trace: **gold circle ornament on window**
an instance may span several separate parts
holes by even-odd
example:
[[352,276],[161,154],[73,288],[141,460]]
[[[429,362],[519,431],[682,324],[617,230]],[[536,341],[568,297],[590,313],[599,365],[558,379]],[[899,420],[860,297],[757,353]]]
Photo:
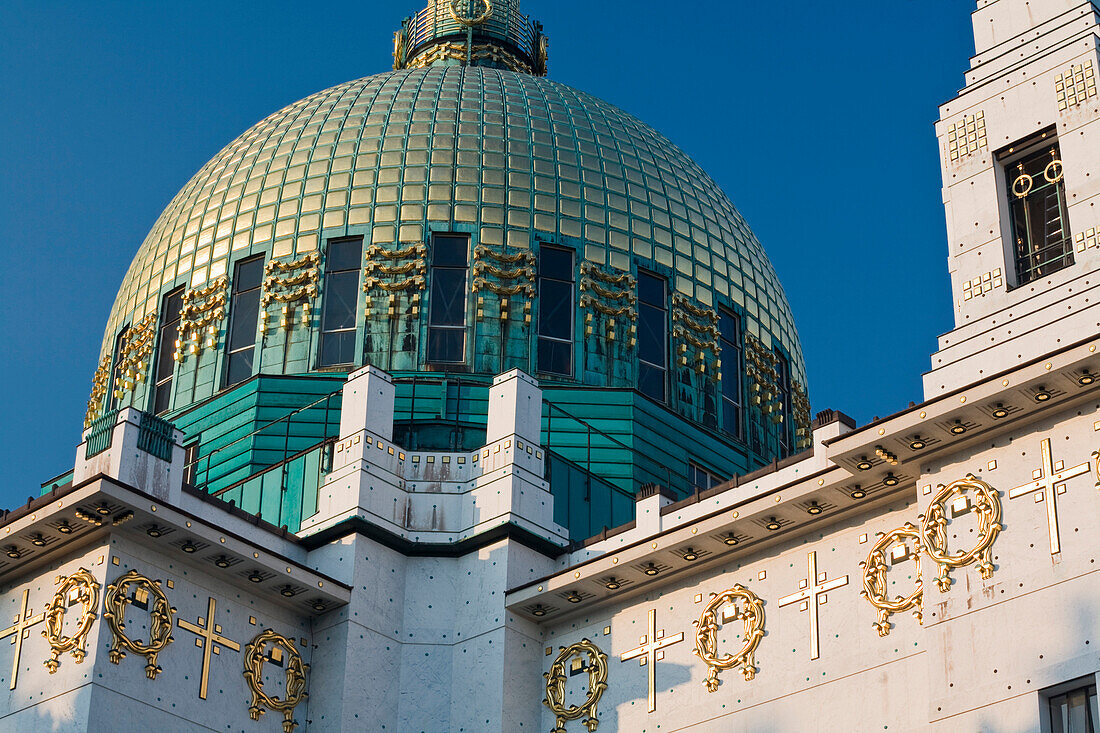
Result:
[[1029,194],[1033,186],[1033,178],[1025,172],[1022,163],[1018,167],[1019,174],[1012,184],[1012,191],[1017,198],[1024,198]]
[[[550,671],[544,674],[546,681],[546,696],[543,702],[556,717],[555,727],[550,733],[566,733],[565,722],[584,718],[583,724],[590,733],[597,730],[599,722],[597,718],[597,705],[603,693],[607,688],[607,678],[608,674],[607,655],[588,639],[584,639],[567,647],[563,647],[551,666]],[[568,677],[566,666],[574,657],[588,673],[589,682],[586,700],[580,705],[565,706],[565,687]]]
[[1058,159],[1056,150],[1052,149],[1050,152],[1052,160],[1047,165],[1044,170],[1043,175],[1045,180],[1050,183],[1055,183],[1061,180],[1064,173],[1062,161]]
[[[711,600],[694,623],[696,627],[695,653],[709,667],[704,683],[709,692],[716,692],[720,684],[719,672],[740,665],[744,680],[753,680],[757,671],[754,660],[754,654],[764,634],[764,611],[762,601],[751,591],[736,583],[733,587],[713,596]],[[719,620],[719,609],[725,605],[737,607],[737,613],[732,617],[722,614],[722,621],[741,619],[744,625],[742,646],[736,654],[717,655]]]
[[[82,662],[86,655],[85,646],[92,625],[97,616],[100,585],[87,569],[81,568],[76,572],[66,577],[57,578],[58,588],[46,609],[45,623],[46,628],[42,633],[46,638],[51,649],[51,657],[44,662],[51,675],[60,667],[60,654],[70,653],[78,664]],[[77,622],[75,631],[69,637],[63,634],[64,619],[70,602],[81,604],[81,614]]]
[[[470,27],[484,24],[492,15],[493,9],[491,0],[474,0],[474,2],[466,2],[466,0],[451,0],[448,4],[448,9],[451,16],[455,21],[464,26]],[[456,4],[460,2],[466,3],[470,11],[473,12],[471,6],[477,3],[484,5],[484,10],[482,14],[478,16],[463,16],[456,8]]]
[[[1001,504],[997,490],[972,474],[967,474],[965,478],[940,487],[921,519],[921,540],[927,556],[938,564],[938,573],[935,581],[941,592],[947,592],[951,585],[950,570],[976,563],[979,573],[984,580],[990,578],[994,570],[991,548],[1001,528]],[[950,553],[948,546],[947,528],[949,511],[955,516],[971,511],[978,514],[977,542],[970,550]]]
[[[145,657],[147,662],[145,669],[147,679],[154,680],[162,670],[157,664],[157,657],[173,640],[171,633],[174,612],[158,581],[152,580],[131,569],[106,587],[104,602],[105,606],[104,618],[114,636],[109,655],[110,663],[119,664],[128,651]],[[128,605],[135,605],[148,611],[150,615],[150,637],[148,642],[131,639],[125,632],[125,613]]]
[[[891,626],[889,619],[892,614],[912,609],[918,623],[922,623],[923,582],[920,569],[921,535],[916,526],[908,522],[902,526],[882,535],[871,549],[866,560],[860,564],[863,571],[863,589],[860,594],[879,612],[878,622],[873,623],[880,637],[888,636]],[[907,596],[896,596],[891,600],[887,588],[887,572],[890,566],[887,562],[888,550],[893,547],[904,548],[904,554],[900,556],[893,552],[889,553],[892,562],[911,557],[916,565],[916,580],[914,590]],[[914,543],[911,549],[908,544],[910,540]]]
[[[294,708],[305,698],[306,674],[310,666],[304,664],[300,653],[292,640],[270,629],[266,629],[254,637],[247,646],[244,657],[244,676],[251,695],[251,702],[248,709],[251,720],[258,720],[266,712],[264,707],[283,714],[282,726],[284,733],[291,733],[298,724],[293,718]],[[284,666],[286,679],[286,697],[271,696],[263,689],[263,667],[268,660]]]

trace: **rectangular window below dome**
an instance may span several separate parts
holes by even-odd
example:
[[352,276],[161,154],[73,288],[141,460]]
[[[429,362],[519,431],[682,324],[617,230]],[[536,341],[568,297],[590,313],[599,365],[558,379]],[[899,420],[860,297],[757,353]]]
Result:
[[724,431],[737,438],[743,438],[742,388],[743,356],[742,326],[740,317],[731,311],[719,309],[720,356],[722,365],[721,374],[721,424]]
[[573,376],[574,314],[575,310],[574,255],[572,251],[556,247],[542,246],[539,252],[538,269],[538,322],[537,371],[550,374]]
[[167,411],[171,405],[173,379],[176,362],[175,358],[176,342],[179,337],[178,328],[180,322],[184,288],[180,287],[164,295],[162,302],[154,381],[153,408],[154,414],[160,414]]
[[469,251],[469,239],[466,235],[450,234],[440,234],[432,237],[432,249],[431,284],[429,294],[429,322],[427,352],[427,361],[431,363],[465,363],[465,345],[467,310],[467,290]]
[[360,275],[362,267],[362,238],[330,241],[326,255],[321,326],[319,366],[352,365],[359,363],[356,352],[357,329],[356,322],[359,309]]
[[256,337],[262,283],[264,274],[264,259],[261,255],[237,263],[232,284],[232,297],[229,316],[230,320],[227,344],[227,360],[225,386],[229,387],[249,379],[253,375]]

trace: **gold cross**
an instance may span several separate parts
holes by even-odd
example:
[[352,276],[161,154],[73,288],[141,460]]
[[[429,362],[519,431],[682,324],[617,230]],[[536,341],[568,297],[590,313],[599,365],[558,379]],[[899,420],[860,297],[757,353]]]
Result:
[[1050,549],[1052,555],[1060,553],[1060,546],[1056,502],[1056,494],[1064,493],[1066,489],[1064,482],[1068,479],[1088,472],[1090,466],[1089,461],[1056,473],[1052,458],[1051,441],[1048,437],[1041,442],[1041,466],[1035,473],[1039,474],[1034,481],[1009,490],[1009,499],[1015,498],[1035,492],[1043,492],[1036,495],[1035,503],[1046,500]]
[[176,620],[180,627],[197,635],[196,646],[203,647],[203,656],[200,689],[200,699],[206,699],[207,695],[211,657],[211,653],[220,654],[219,644],[238,652],[240,651],[240,644],[226,637],[221,635],[222,627],[214,623],[215,605],[215,598],[209,597],[208,615],[205,619],[200,616],[197,625],[181,618]]
[[842,587],[848,584],[848,575],[828,582],[826,573],[817,574],[816,551],[810,551],[808,555],[807,578],[800,582],[800,590],[795,593],[779,598],[779,607],[783,607],[800,601],[800,611],[809,610],[810,634],[810,656],[811,660],[819,659],[819,644],[818,605],[827,602],[827,591]]
[[654,712],[656,705],[655,695],[656,691],[655,664],[664,658],[663,648],[683,641],[685,637],[683,632],[666,637],[663,629],[658,631],[656,627],[656,609],[650,609],[648,617],[648,634],[641,636],[639,646],[624,653],[621,658],[622,663],[635,658],[640,658],[639,666],[648,666],[648,712]]
[[10,686],[11,691],[16,688],[17,677],[23,641],[30,633],[26,630],[30,627],[45,620],[45,612],[31,616],[28,610],[28,603],[29,589],[24,589],[22,599],[22,606],[20,612],[15,616],[13,625],[0,631],[0,640],[14,634],[15,638],[11,642],[15,647]]

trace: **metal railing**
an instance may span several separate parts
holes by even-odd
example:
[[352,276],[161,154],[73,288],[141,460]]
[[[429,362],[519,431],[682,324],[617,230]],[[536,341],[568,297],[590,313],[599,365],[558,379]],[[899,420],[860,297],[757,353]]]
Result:
[[172,458],[173,435],[174,427],[172,423],[147,413],[142,412],[138,435],[137,448],[162,460],[171,462]]
[[[507,0],[496,0],[493,4],[493,11],[484,23],[475,27],[475,33],[495,36],[507,41],[532,58],[537,55],[537,28],[529,18],[519,12],[516,4]],[[453,35],[466,35],[467,27],[456,21],[450,11],[450,0],[437,0],[428,7],[411,17],[408,24],[408,38],[406,58],[413,58],[420,49],[441,37]],[[462,15],[470,14],[472,4],[474,11],[479,13],[485,7],[482,2],[471,3],[466,0],[456,0],[455,5]]]
[[86,449],[85,458],[89,459],[111,447],[114,429],[117,422],[118,409],[108,412],[92,421],[86,433]]

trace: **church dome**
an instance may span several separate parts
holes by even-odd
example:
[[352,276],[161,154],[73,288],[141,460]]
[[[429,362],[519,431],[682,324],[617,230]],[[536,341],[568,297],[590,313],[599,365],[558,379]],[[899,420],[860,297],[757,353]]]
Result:
[[[716,384],[738,378],[746,403],[766,407],[781,398],[776,356],[785,364],[788,397],[806,404],[787,424],[808,427],[804,362],[789,305],[765,251],[727,195],[694,161],[654,129],[605,101],[536,74],[545,66],[545,39],[536,23],[523,43],[506,44],[508,53],[484,52],[480,65],[447,50],[445,33],[417,37],[414,16],[395,39],[396,70],[337,85],[288,106],[250,128],[204,165],[167,206],[140,247],[122,283],[106,328],[89,421],[113,403],[174,413],[226,388],[226,357],[241,339],[230,334],[235,270],[246,258],[262,257],[265,269],[253,374],[304,374],[328,369],[318,352],[325,300],[326,247],[332,242],[361,237],[362,288],[355,309],[356,353],[348,368],[370,363],[390,371],[451,371],[489,375],[515,366],[545,379],[598,387],[638,388],[637,350],[648,336],[638,330],[638,273],[654,274],[667,282],[668,400],[700,424],[716,411]],[[472,331],[462,364],[433,365],[426,355],[432,241],[441,234],[459,234],[470,242],[469,326],[485,321],[486,331]],[[540,305],[536,293],[538,252],[548,245],[571,251],[575,264],[575,360],[566,374],[542,375],[534,362]],[[166,324],[176,329],[175,368],[197,370],[189,392],[178,379],[172,396],[154,398],[154,343],[167,337]],[[746,347],[735,363],[721,357],[719,313],[736,313]],[[182,291],[183,322],[171,324],[179,299],[166,311],[165,295]],[[530,46],[530,64],[513,63],[523,45]]]

